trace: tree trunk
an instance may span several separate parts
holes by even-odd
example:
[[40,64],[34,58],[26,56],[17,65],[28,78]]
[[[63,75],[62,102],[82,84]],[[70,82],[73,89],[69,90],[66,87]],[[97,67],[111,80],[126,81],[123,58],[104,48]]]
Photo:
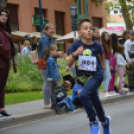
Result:
[[133,29],[133,25],[132,20],[130,16],[130,14],[127,8],[126,0],[119,0],[119,1],[121,8],[122,13],[126,26],[127,31],[128,30],[132,30]]

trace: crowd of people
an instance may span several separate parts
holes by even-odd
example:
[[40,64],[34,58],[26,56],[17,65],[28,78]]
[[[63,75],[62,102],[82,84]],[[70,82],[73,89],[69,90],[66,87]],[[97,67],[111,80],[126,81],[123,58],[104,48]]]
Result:
[[[111,118],[108,116],[106,116],[99,97],[98,94],[101,83],[103,83],[103,88],[104,96],[109,97],[107,96],[116,95],[115,91],[115,87],[116,71],[119,75],[118,82],[118,87],[117,92],[122,95],[126,95],[126,90],[123,89],[123,87],[128,87],[130,91],[134,91],[134,84],[133,80],[134,66],[134,31],[124,31],[123,38],[119,40],[117,35],[114,33],[110,35],[108,32],[103,32],[100,36],[99,28],[93,26],[92,22],[88,19],[83,19],[79,22],[77,31],[81,39],[74,39],[74,43],[72,43],[67,52],[59,51],[52,37],[54,33],[54,26],[51,24],[46,24],[43,30],[41,39],[38,41],[37,37],[32,37],[32,41],[27,35],[23,41],[23,47],[21,50],[21,55],[28,53],[30,57],[30,50],[32,51],[38,49],[38,61],[37,66],[41,73],[44,83],[43,87],[44,105],[45,109],[51,108],[57,111],[62,109],[61,108],[65,106],[68,112],[75,112],[74,105],[76,108],[84,108],[88,116],[89,120],[90,130],[90,134],[98,134],[100,129],[99,120],[103,128],[103,134],[110,134],[110,122]],[[14,61],[15,51],[11,37],[10,33],[9,24],[9,14],[6,9],[1,9],[0,12],[0,77],[0,86],[0,118],[13,118],[13,115],[7,113],[5,109],[4,98],[5,94],[4,90],[7,80],[10,67],[10,59],[12,58],[14,70],[16,73],[16,69]],[[68,63],[67,72],[71,66],[73,71],[75,82],[73,85],[73,92],[72,99],[68,95],[68,90],[69,92],[73,83],[69,80],[63,80],[62,84],[58,85],[61,76],[58,69],[57,58],[64,58],[68,55],[69,56]],[[125,80],[126,75],[128,75],[128,84]],[[98,116],[99,121],[95,118]]]

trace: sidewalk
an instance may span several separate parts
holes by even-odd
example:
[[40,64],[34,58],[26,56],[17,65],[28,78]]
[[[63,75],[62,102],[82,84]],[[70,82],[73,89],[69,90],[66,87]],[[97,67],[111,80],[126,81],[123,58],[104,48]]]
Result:
[[[22,103],[6,106],[6,110],[10,113],[14,115],[15,115],[15,119],[13,120],[8,120],[0,121],[0,128],[3,128],[12,126],[27,122],[32,121],[38,120],[46,118],[53,116],[56,116],[56,114],[54,110],[48,109],[43,109],[43,100],[39,100],[41,101],[35,101]],[[133,99],[134,97],[134,93],[128,93],[128,94],[124,96],[118,95],[105,98],[101,98],[102,104],[115,103],[115,102],[124,101],[129,99]]]

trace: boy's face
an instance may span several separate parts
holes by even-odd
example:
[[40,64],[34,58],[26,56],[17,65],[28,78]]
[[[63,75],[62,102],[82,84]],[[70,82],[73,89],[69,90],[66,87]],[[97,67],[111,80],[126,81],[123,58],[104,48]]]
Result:
[[134,34],[131,34],[130,37],[131,40],[134,40]]
[[69,91],[70,91],[70,87],[68,87],[64,90]]
[[87,39],[91,39],[93,35],[93,28],[92,24],[88,22],[84,22],[81,26],[81,28],[78,32],[81,37]]

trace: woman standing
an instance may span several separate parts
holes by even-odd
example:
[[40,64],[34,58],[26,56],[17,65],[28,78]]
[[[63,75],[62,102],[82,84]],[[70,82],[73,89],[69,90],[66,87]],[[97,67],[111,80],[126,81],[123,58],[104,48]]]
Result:
[[112,49],[111,41],[109,33],[105,32],[103,32],[101,36],[101,43],[104,50],[105,56],[106,71],[105,69],[104,71],[103,86],[104,90],[103,90],[105,94],[106,97],[111,96],[108,94],[108,90],[110,79],[111,81],[111,76],[109,66],[109,61],[111,57]]
[[[44,83],[43,88],[44,104],[44,108],[47,109],[52,108],[50,104],[50,82],[47,80],[46,75],[46,65],[47,61],[45,59],[45,54],[44,52],[45,48],[49,46],[50,45],[56,45],[52,38],[53,35],[55,31],[54,30],[54,26],[51,24],[47,24],[44,26],[42,38],[39,40],[38,47],[38,57],[39,55],[38,65],[37,65],[42,75]],[[64,53],[60,51],[56,53],[58,54],[57,55],[58,57],[62,57]]]
[[10,32],[11,34],[10,25],[10,16],[7,10],[5,9],[0,9],[0,120],[6,119],[10,119],[14,117],[14,115],[12,115],[6,112],[5,107],[5,102],[4,104],[5,96],[5,89],[4,91],[6,84],[10,68],[10,61],[12,57],[13,63],[14,72],[16,72],[16,66],[15,68],[14,58],[13,58],[15,55],[15,50],[11,37]]

